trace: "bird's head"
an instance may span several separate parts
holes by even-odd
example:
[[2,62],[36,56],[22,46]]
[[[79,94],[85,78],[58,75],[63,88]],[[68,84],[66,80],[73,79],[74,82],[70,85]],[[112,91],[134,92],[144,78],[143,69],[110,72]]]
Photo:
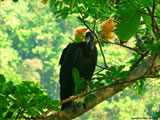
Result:
[[85,37],[85,41],[87,45],[87,47],[88,45],[90,49],[93,50],[95,46],[94,36],[92,32],[87,32]]

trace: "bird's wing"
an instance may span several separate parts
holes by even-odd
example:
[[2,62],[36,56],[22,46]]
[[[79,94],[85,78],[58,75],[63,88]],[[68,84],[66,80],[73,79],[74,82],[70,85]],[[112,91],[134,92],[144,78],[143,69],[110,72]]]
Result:
[[59,61],[59,64],[63,65],[62,64],[62,63],[66,54],[68,53],[69,50],[70,52],[70,48],[73,44],[74,43],[70,43],[63,51]]
[[97,61],[97,57],[98,53],[97,52],[97,48],[95,48],[94,55],[94,59],[92,60],[93,62],[91,74],[90,80],[93,75],[96,67]]

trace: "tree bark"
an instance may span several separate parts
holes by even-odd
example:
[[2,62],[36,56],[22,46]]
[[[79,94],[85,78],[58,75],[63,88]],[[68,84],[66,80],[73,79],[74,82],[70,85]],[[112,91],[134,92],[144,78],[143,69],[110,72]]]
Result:
[[77,117],[81,115],[94,107],[98,104],[107,99],[111,97],[117,93],[121,91],[135,82],[140,79],[149,76],[149,75],[154,77],[155,73],[156,70],[160,69],[160,60],[158,56],[154,53],[152,53],[152,55],[146,59],[143,63],[140,64],[129,74],[128,79],[125,80],[125,82],[115,84],[112,86],[108,87],[104,89],[102,89],[94,93],[96,96],[96,98],[92,100],[92,101],[87,104],[87,108],[85,108],[82,106],[77,106],[75,112],[75,108],[72,106],[62,111],[55,113],[53,113],[43,119],[46,120],[69,120]]

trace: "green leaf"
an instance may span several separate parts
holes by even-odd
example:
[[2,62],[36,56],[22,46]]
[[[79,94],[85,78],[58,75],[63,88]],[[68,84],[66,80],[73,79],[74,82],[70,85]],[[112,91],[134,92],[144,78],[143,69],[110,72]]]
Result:
[[152,29],[152,25],[151,27],[152,22],[151,17],[147,15],[142,15],[143,18],[146,26],[149,31],[153,30]]
[[146,7],[150,7],[148,6],[152,7],[153,5],[153,0],[139,0],[137,1],[141,3]]
[[114,77],[113,72],[109,71],[106,71],[106,76],[109,77]]
[[68,13],[62,13],[61,15],[62,19],[66,19],[68,15]]
[[8,105],[9,104],[6,97],[4,95],[0,94],[0,108],[6,108]]
[[73,9],[75,4],[75,0],[72,0],[71,9]]
[[0,86],[4,84],[6,81],[5,77],[3,76],[5,75],[0,74]]
[[58,112],[60,111],[60,108],[56,106],[52,106],[51,109]]
[[125,67],[125,65],[120,65],[118,69],[118,71],[122,71]]
[[110,69],[110,71],[114,72],[112,73],[117,72],[116,67],[115,66],[111,66]]
[[61,102],[58,100],[53,100],[52,103],[53,105],[57,105]]
[[99,88],[105,85],[103,84],[105,83],[102,83],[96,82],[94,86],[94,87]]
[[7,113],[5,117],[5,119],[9,119],[12,118],[13,114],[14,113],[10,111],[8,112]]
[[141,95],[143,94],[144,86],[144,80],[146,79],[142,79],[138,81],[137,82],[137,86],[136,86],[138,94]]
[[140,24],[140,16],[141,16],[139,12],[138,12],[134,9],[130,8],[126,8],[127,7],[123,8],[120,8],[119,12],[121,20],[120,24],[117,25],[117,34],[120,39],[120,40],[124,41],[128,41],[136,32]]
[[89,86],[92,90],[94,87],[94,82],[92,81],[89,82]]
[[160,109],[159,112],[156,112],[156,118],[160,118]]
[[54,0],[50,0],[49,3],[49,7],[53,7],[56,1]]
[[86,88],[86,81],[85,80],[80,78],[79,72],[77,68],[73,68],[72,71],[72,73],[75,85],[75,94],[77,94],[85,90]]
[[80,37],[76,37],[76,42],[82,42],[82,39]]
[[139,95],[142,95],[143,93],[143,88],[142,87],[138,87],[137,90]]
[[7,82],[5,86],[7,88],[4,90],[6,95],[13,94],[15,92],[16,88],[12,81],[8,81],[10,82]]
[[128,71],[122,71],[119,75],[121,78],[126,79],[127,79],[130,72]]
[[93,94],[88,94],[86,97],[88,101],[89,102],[90,102],[96,98],[97,97]]

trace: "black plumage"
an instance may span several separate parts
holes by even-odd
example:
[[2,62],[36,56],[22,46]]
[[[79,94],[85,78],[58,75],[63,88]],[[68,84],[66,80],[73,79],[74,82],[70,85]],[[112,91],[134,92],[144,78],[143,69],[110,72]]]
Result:
[[[64,49],[60,59],[59,64],[61,65],[60,74],[60,95],[61,101],[68,98],[74,94],[74,90],[75,86],[72,74],[72,70],[74,67],[78,69],[81,79],[82,77],[87,80],[90,80],[94,72],[97,61],[97,49],[95,45],[94,38],[93,34],[91,32],[87,32],[85,38],[85,42],[73,43],[71,43]],[[61,110],[62,110],[71,105],[72,102],[68,102],[64,104],[63,104],[61,108]]]

